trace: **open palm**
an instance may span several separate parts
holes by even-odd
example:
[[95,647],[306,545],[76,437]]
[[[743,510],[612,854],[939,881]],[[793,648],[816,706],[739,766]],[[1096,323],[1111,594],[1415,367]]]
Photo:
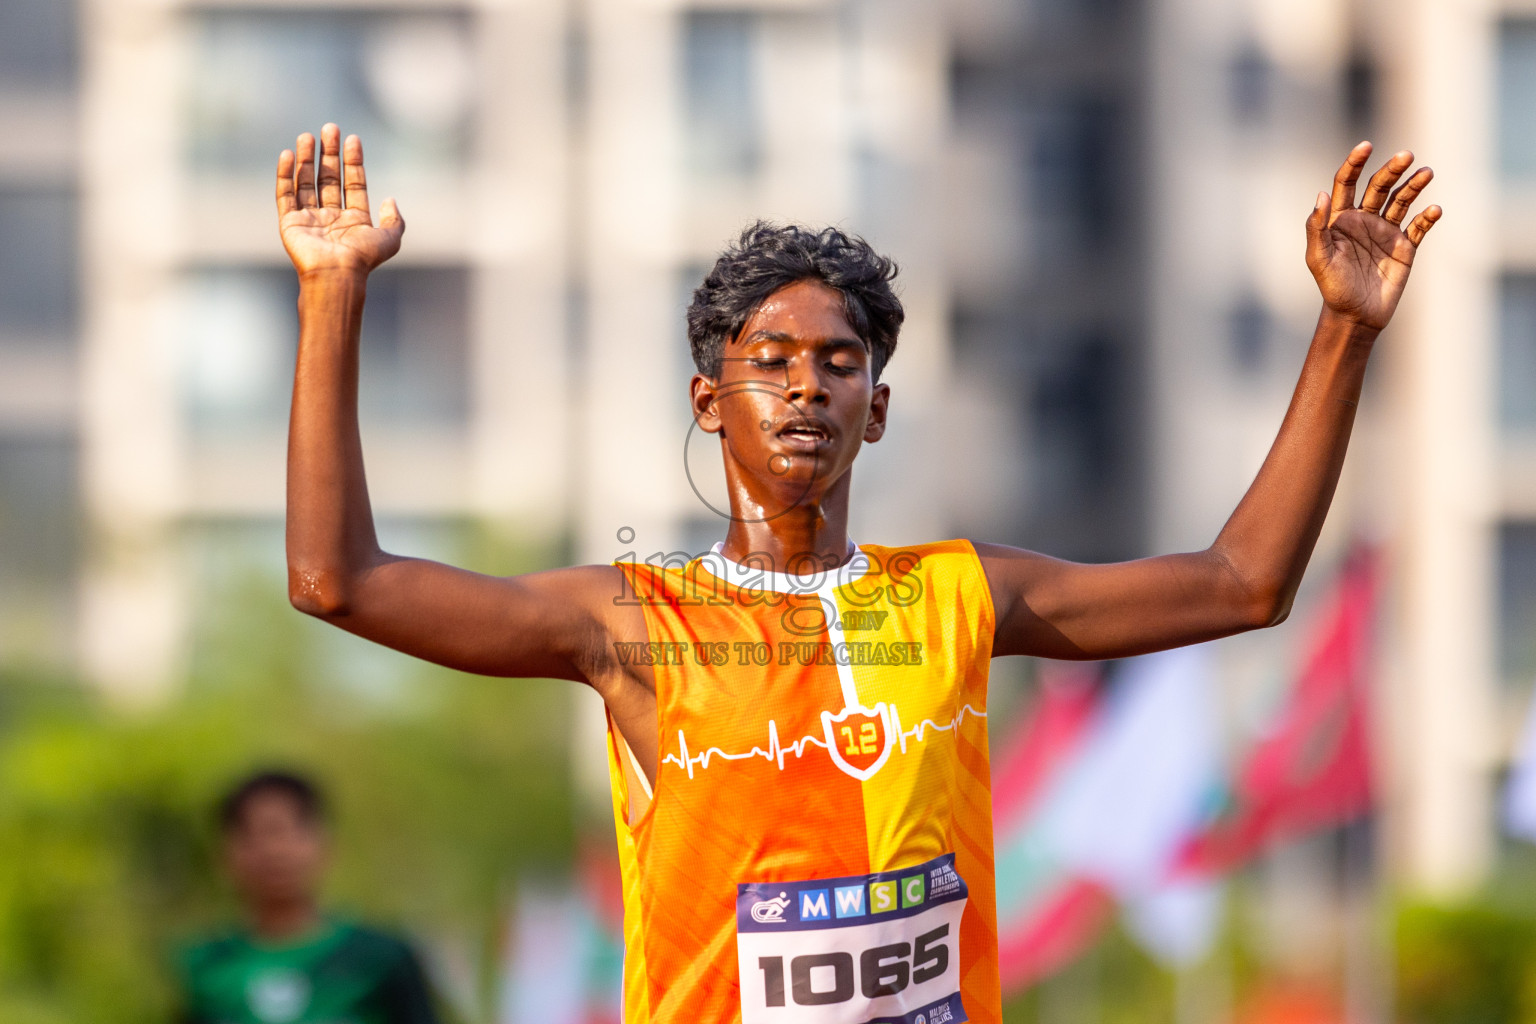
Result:
[[321,131],[318,176],[315,169],[316,139],[307,133],[298,137],[295,151],[285,150],[278,158],[276,194],[281,238],[291,260],[300,274],[332,270],[368,272],[397,253],[405,225],[392,198],[383,202],[377,227],[370,214],[361,142],[356,135],[347,137],[343,148],[338,127],[328,123]]
[[1401,226],[1411,204],[1434,177],[1431,169],[1423,166],[1392,192],[1393,187],[1412,164],[1413,154],[1407,150],[1394,155],[1369,181],[1359,208],[1354,206],[1355,188],[1372,148],[1364,141],[1353,149],[1335,176],[1332,197],[1320,192],[1313,212],[1307,221],[1307,261],[1328,308],[1368,328],[1383,329],[1391,319],[1405,286],[1420,242],[1442,214],[1441,208],[1433,205],[1416,216],[1405,230]]

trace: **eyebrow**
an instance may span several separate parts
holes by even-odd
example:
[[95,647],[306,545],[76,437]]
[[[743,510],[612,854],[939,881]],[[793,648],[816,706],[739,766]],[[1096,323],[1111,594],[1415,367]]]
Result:
[[[784,332],[763,330],[759,330],[744,338],[739,339],[738,344],[745,345],[756,343],[794,343],[797,339]],[[868,348],[864,342],[856,338],[840,337],[833,337],[820,342],[820,346],[825,348],[840,349],[852,348],[867,352]]]

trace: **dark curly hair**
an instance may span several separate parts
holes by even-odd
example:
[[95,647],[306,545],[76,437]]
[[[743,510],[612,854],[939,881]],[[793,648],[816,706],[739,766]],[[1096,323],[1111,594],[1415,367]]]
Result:
[[325,800],[317,784],[305,776],[285,770],[265,770],[246,776],[225,794],[217,806],[216,815],[221,832],[228,834],[242,827],[248,806],[253,799],[263,794],[272,793],[283,796],[290,800],[301,819],[311,825],[322,825],[326,816]]
[[890,284],[898,269],[894,261],[877,253],[865,240],[831,227],[815,232],[802,227],[758,221],[745,229],[736,242],[721,254],[693,298],[687,313],[688,338],[693,359],[700,373],[718,379],[726,342],[736,337],[759,305],[778,290],[802,280],[816,280],[842,292],[846,318],[870,352],[873,380],[878,381],[896,346],[905,311]]

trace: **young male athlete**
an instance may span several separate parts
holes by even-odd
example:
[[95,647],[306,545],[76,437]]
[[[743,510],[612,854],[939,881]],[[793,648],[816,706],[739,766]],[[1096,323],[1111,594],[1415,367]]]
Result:
[[278,158],[277,195],[282,239],[300,277],[300,337],[289,449],[288,552],[294,606],[378,643],[464,671],[568,679],[592,685],[608,706],[610,764],[626,903],[625,1020],[641,1022],[997,1022],[1000,1018],[986,714],[988,659],[1002,655],[1107,660],[1271,626],[1285,618],[1336,488],[1371,346],[1394,312],[1419,244],[1442,212],[1432,206],[1401,227],[1432,173],[1398,152],[1370,180],[1357,207],[1356,188],[1371,146],[1355,146],[1306,221],[1306,260],[1322,292],[1323,311],[1279,435],[1252,486],[1209,549],[1108,565],[1073,564],[1011,547],[954,540],[895,547],[855,543],[846,533],[852,464],[862,444],[881,439],[892,393],[879,377],[895,346],[903,311],[890,286],[895,265],[843,232],[755,225],[719,258],[688,310],[688,336],[698,371],[689,383],[696,424],[719,437],[731,509],[725,538],[709,555],[657,564],[626,562],[495,578],[380,550],[370,513],[356,413],[360,326],[368,273],[399,250],[404,223],[392,199],[371,220],[361,144],[329,124]]

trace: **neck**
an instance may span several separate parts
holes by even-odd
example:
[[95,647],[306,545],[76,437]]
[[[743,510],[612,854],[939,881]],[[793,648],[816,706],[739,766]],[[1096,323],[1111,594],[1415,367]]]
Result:
[[313,901],[275,903],[252,908],[251,919],[252,931],[263,940],[282,941],[293,939],[314,929],[320,922],[320,915],[317,907]]
[[733,517],[721,550],[725,557],[739,562],[754,554],[766,555],[777,572],[802,574],[841,566],[849,560],[849,540],[847,525],[851,472],[845,473],[818,495],[807,494],[798,502],[776,514],[763,503],[753,502],[747,507],[732,498]]

